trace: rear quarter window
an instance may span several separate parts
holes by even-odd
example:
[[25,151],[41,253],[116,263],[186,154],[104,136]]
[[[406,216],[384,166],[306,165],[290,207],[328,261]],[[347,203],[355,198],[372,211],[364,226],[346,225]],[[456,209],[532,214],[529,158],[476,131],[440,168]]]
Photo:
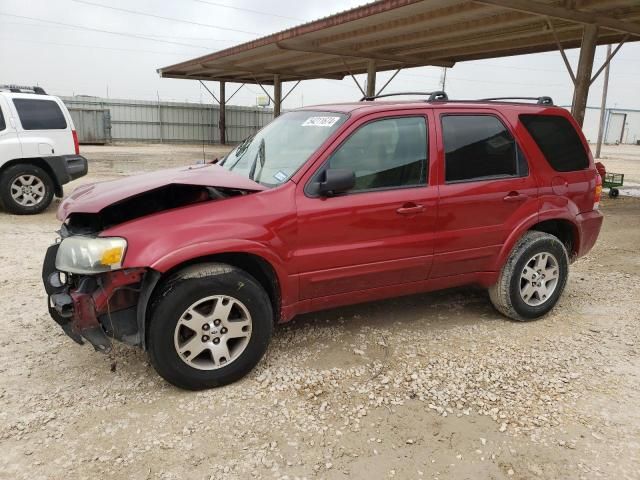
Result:
[[21,99],[14,99],[13,102],[16,108],[21,123],[24,130],[63,130],[67,128],[67,122],[59,106],[55,101],[51,100]]
[[579,135],[569,120],[561,116],[543,115],[520,115],[520,120],[536,143],[553,169],[560,172],[583,170],[589,167],[589,158]]
[[6,123],[3,114],[1,106],[0,107],[0,131],[1,131],[5,130],[6,126]]

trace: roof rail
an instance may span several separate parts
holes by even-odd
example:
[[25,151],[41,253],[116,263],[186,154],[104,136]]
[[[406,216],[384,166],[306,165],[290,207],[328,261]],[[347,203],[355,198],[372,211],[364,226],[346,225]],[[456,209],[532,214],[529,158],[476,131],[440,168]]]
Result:
[[538,97],[502,97],[486,98],[479,100],[488,102],[493,101],[519,100],[531,100],[535,101],[540,105],[546,105],[553,106],[554,103],[551,97],[547,96],[542,96]]
[[0,90],[7,90],[14,93],[33,93],[42,95],[46,95],[45,91],[42,87],[36,86],[24,86],[9,84],[5,85],[0,85]]
[[428,96],[428,102],[439,101],[447,101],[449,96],[443,91],[436,91],[432,92],[399,92],[369,96],[363,96],[359,101],[372,101],[376,99],[395,96],[417,95],[418,96]]

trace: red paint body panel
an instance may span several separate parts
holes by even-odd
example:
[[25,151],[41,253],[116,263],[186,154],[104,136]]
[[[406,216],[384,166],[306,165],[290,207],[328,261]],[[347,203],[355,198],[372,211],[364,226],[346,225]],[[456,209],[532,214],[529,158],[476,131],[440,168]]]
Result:
[[73,212],[96,213],[108,206],[130,197],[171,184],[210,186],[257,191],[266,190],[264,186],[212,164],[205,164],[161,170],[132,176],[126,178],[84,185],[78,188],[66,199],[62,202],[57,213],[58,220],[63,220]]
[[[436,230],[438,232],[432,278],[444,277],[452,275],[496,270],[495,260],[511,233],[521,225],[525,219],[536,218],[538,211],[538,179],[535,174],[535,170],[530,168],[528,177],[509,178],[475,181],[447,184],[445,180],[445,172],[443,167],[439,175],[439,212]],[[511,115],[501,109],[483,108],[475,108],[472,113],[496,117],[511,133],[518,143],[522,143],[514,131],[514,127],[517,123],[517,115]],[[441,122],[435,122],[438,127],[439,156],[442,166],[444,163],[444,145],[442,137]],[[438,109],[437,116],[452,115],[469,112],[456,107]],[[507,201],[508,196],[519,196],[516,202]]]
[[[422,186],[359,193],[327,198],[311,198],[305,195],[304,188],[315,172],[348,137],[361,126],[369,122],[390,117],[423,116],[427,122],[428,142],[428,156],[435,159],[437,153],[432,117],[423,106],[422,110],[396,108],[391,116],[386,112],[375,112],[356,119],[338,135],[324,153],[316,158],[299,183],[296,194],[298,226],[298,244],[294,257],[295,270],[299,272],[300,300],[335,295],[386,286],[421,281],[427,278],[432,263],[435,221],[437,216],[437,187],[428,184],[428,180],[436,176],[438,161],[431,161]],[[421,207],[415,214],[399,214],[399,209]]]
[[[564,173],[554,171],[517,117],[523,113],[541,113],[563,116],[575,124],[569,113],[560,108],[521,104],[431,103],[414,102],[406,103],[365,103],[323,106],[323,110],[349,113],[349,118],[288,181],[270,190],[218,167],[182,168],[79,188],[60,208],[59,215],[64,218],[73,212],[96,212],[117,201],[169,183],[183,183],[243,189],[254,193],[174,209],[139,218],[107,229],[99,235],[124,237],[128,245],[123,268],[151,268],[164,273],[192,260],[224,253],[245,253],[261,257],[272,266],[280,282],[281,321],[287,321],[297,314],[336,306],[474,283],[486,287],[494,283],[515,242],[528,230],[544,220],[565,220],[575,228],[577,256],[586,254],[596,242],[603,216],[593,209],[596,172],[591,156],[589,169]],[[424,115],[428,126],[428,173],[422,186],[372,191],[325,198],[307,196],[304,188],[320,167],[351,133],[372,119]],[[447,184],[445,180],[443,143],[441,137],[440,116],[458,113],[496,115],[511,132],[528,160],[529,174],[525,177]],[[401,208],[423,206],[409,216],[398,212]],[[513,202],[514,192],[522,197]]]
[[80,335],[85,335],[88,330],[101,328],[98,320],[99,316],[136,305],[138,297],[137,293],[129,289],[121,289],[141,282],[146,269],[140,269],[114,271],[102,277],[102,286],[91,293],[85,293],[77,291],[71,292],[75,312],[72,323],[74,331]]

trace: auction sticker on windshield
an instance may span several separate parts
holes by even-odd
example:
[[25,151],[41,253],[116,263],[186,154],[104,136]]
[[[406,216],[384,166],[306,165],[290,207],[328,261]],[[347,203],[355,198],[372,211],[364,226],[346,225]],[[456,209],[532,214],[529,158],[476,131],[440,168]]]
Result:
[[331,127],[340,120],[340,117],[332,116],[314,116],[316,117],[311,117],[306,120],[302,124],[302,126],[307,127],[309,126],[314,127]]
[[280,182],[284,182],[287,178],[287,174],[280,170],[275,175],[274,173],[274,178]]

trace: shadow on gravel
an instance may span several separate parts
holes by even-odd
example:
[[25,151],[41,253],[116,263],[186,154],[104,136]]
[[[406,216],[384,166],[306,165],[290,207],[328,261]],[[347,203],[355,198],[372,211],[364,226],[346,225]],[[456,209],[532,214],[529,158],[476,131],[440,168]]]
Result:
[[292,331],[307,327],[312,324],[317,328],[324,326],[328,328],[333,327],[346,326],[350,331],[365,326],[379,328],[390,328],[399,321],[405,329],[424,328],[426,322],[433,330],[444,330],[455,327],[497,321],[509,321],[493,309],[485,290],[473,287],[464,287],[414,295],[336,308],[297,316],[291,322],[281,325],[276,331],[275,336],[284,327]]

